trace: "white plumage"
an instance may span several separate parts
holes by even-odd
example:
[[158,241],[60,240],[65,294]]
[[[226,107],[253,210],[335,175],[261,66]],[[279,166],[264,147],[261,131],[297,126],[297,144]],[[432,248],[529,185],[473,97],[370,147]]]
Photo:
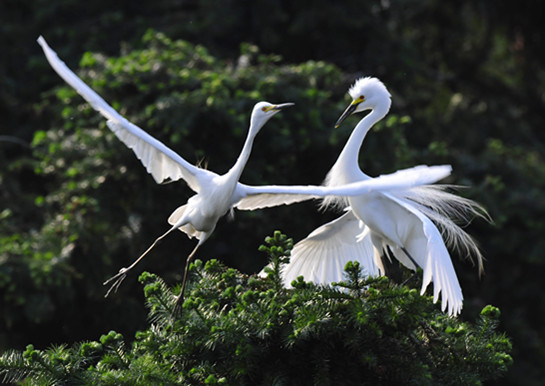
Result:
[[[240,201],[244,199],[253,200],[252,196],[261,195],[257,200],[263,205],[276,200],[278,194],[286,195],[290,201],[298,195],[304,199],[322,197],[333,194],[340,195],[358,195],[379,190],[400,189],[436,181],[450,174],[451,170],[450,166],[427,167],[423,166],[403,171],[379,178],[346,186],[329,187],[317,186],[267,186],[257,187],[245,185],[238,182],[250,154],[254,138],[266,122],[283,108],[294,105],[290,103],[275,105],[265,102],[260,102],[255,105],[251,114],[249,131],[241,152],[233,167],[226,174],[220,175],[191,164],[165,145],[119,114],[70,70],[47,44],[43,37],[39,37],[38,42],[41,46],[52,68],[96,110],[107,119],[107,125],[123,143],[133,151],[158,184],[166,180],[176,181],[183,178],[195,193],[186,203],[175,210],[168,219],[172,227],[159,237],[154,242],[130,267],[124,269],[104,283],[114,282],[109,292],[118,287],[127,274],[154,246],[160,240],[176,229],[183,231],[190,237],[196,237],[199,241],[187,259],[182,288],[177,301],[178,307],[183,297],[188,266],[197,249],[212,233],[220,217],[224,215],[238,205],[245,206]],[[249,205],[243,209],[251,209]]]
[[304,239],[296,244],[292,251],[290,261],[283,269],[282,274],[285,285],[289,287],[291,282],[301,275],[307,280],[323,285],[341,281],[345,265],[350,261],[359,261],[365,275],[370,276],[379,276],[378,266],[373,262],[373,248],[371,243],[363,242],[356,242],[357,237],[365,231],[365,225],[350,211],[333,221],[323,225],[315,230]]
[[[437,221],[445,232],[447,240],[464,248],[469,252],[474,252],[482,268],[482,257],[471,238],[447,216],[478,212],[478,206],[471,201],[453,195],[432,187],[419,187],[412,191],[375,193],[370,195],[348,198],[348,202],[355,215],[369,227],[369,237],[374,249],[375,262],[380,263],[380,255],[387,245],[399,261],[410,269],[416,269],[415,264],[423,269],[423,281],[421,291],[422,295],[432,281],[434,288],[434,302],[441,296],[441,308],[451,315],[456,315],[461,311],[463,303],[463,295],[449,254],[440,231],[431,219]],[[327,185],[342,184],[368,178],[359,168],[357,158],[363,139],[370,128],[388,113],[391,103],[389,93],[382,83],[375,78],[361,78],[348,90],[353,101],[337,122],[336,127],[349,115],[366,110],[372,110],[357,125],[327,178]]]
[[[464,220],[475,215],[488,217],[484,209],[472,201],[445,191],[446,186],[416,186],[411,188],[379,192],[358,196],[328,196],[322,202],[322,207],[347,208],[347,212],[339,218],[320,227],[294,246],[289,263],[285,268],[283,276],[286,285],[299,276],[323,284],[341,281],[343,277],[344,265],[348,260],[357,260],[371,277],[384,272],[381,257],[384,248],[390,248],[397,260],[410,269],[416,270],[417,266],[423,268],[423,282],[421,290],[422,295],[432,281],[435,302],[441,293],[441,309],[454,316],[462,310],[463,296],[446,244],[475,257],[482,272],[482,257],[473,239],[456,224],[455,220]],[[341,153],[326,178],[325,186],[337,186],[371,179],[359,169],[358,158],[361,145],[369,129],[386,115],[391,105],[390,94],[384,85],[376,78],[361,78],[350,88],[349,92],[353,100],[337,122],[337,128],[345,118],[354,113],[366,110],[372,110],[356,126]]]

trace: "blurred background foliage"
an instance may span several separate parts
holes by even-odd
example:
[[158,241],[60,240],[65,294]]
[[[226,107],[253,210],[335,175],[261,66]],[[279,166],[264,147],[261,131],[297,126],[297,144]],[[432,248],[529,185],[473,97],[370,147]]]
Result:
[[[393,95],[392,113],[367,137],[359,161],[371,176],[418,164],[451,163],[455,172],[447,182],[470,186],[460,193],[484,204],[496,222],[492,225],[477,220],[467,229],[480,243],[487,259],[485,276],[479,279],[473,266],[453,256],[466,299],[462,316],[473,320],[486,303],[502,309],[502,327],[513,340],[514,363],[504,383],[541,384],[545,359],[545,237],[545,174],[543,116],[545,97],[544,4],[536,0],[444,3],[438,0],[331,1],[253,1],[171,0],[106,2],[5,0],[0,3],[0,164],[0,349],[95,339],[109,328],[130,335],[145,325],[146,312],[135,274],[129,277],[116,295],[104,300],[102,282],[138,256],[167,227],[166,217],[192,194],[182,182],[158,187],[131,152],[108,131],[103,120],[51,70],[35,40],[42,33],[63,60],[125,116],[193,162],[204,162],[212,170],[223,173],[234,163],[246,135],[250,110],[257,100],[297,103],[270,121],[257,138],[242,183],[320,183],[331,166],[357,119],[353,118],[336,130],[331,127],[348,102],[346,90],[356,77],[369,74],[383,80]],[[234,221],[222,220],[210,241],[199,252],[199,259],[216,258],[249,274],[260,270],[266,259],[255,252],[263,237],[278,228],[297,241],[336,214],[318,213],[313,202],[292,207],[237,214]],[[165,240],[138,268],[157,272],[171,285],[180,279],[184,258],[195,243],[180,233]]]

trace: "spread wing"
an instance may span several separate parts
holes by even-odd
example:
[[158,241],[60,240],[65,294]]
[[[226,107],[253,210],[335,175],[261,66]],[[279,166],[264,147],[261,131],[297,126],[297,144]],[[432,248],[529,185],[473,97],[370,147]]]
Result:
[[333,195],[338,196],[355,196],[377,191],[401,189],[435,182],[449,175],[452,170],[451,165],[431,166],[422,165],[398,171],[393,173],[362,181],[340,186],[320,186],[310,185],[306,186],[286,185],[251,186],[242,184],[237,184],[237,193],[241,198],[235,205],[236,209],[249,210],[282,205],[286,205],[311,199],[315,199]]
[[[234,206],[240,210],[252,210],[279,206],[284,205],[289,205],[300,202],[307,201],[307,200],[321,198],[318,196],[309,194],[297,193],[274,193],[274,189],[272,189],[267,193],[259,193],[259,191],[265,191],[275,186],[269,186],[255,187],[246,185],[239,183],[239,185],[244,192],[241,196],[245,196]],[[253,189],[258,187],[258,191],[256,191]]]
[[199,192],[202,179],[212,178],[215,174],[211,172],[197,167],[188,162],[168,147],[122,116],[110,106],[107,102],[88,86],[59,59],[57,55],[47,44],[44,38],[40,36],[37,41],[41,46],[49,63],[58,74],[62,78],[82,96],[96,110],[107,119],[107,125],[124,144],[134,151],[137,157],[153,177],[158,184],[166,180],[174,181],[183,178],[194,191]]
[[[463,305],[463,294],[449,254],[440,232],[430,219],[417,209],[408,203],[386,192],[386,196],[403,207],[413,215],[413,229],[415,236],[420,235],[419,237],[412,237],[405,246],[415,261],[423,270],[423,280],[421,293],[424,293],[428,285],[433,282],[434,303],[438,299],[441,292],[442,308],[443,312],[448,306],[448,311],[449,315],[455,315],[460,313]],[[400,261],[403,252],[396,248],[391,249]]]
[[303,276],[306,281],[312,281],[318,284],[328,284],[343,281],[344,267],[348,261],[358,261],[363,269],[365,274],[369,276],[379,276],[379,270],[374,261],[374,254],[373,247],[368,233],[363,239],[359,240],[358,236],[364,231],[365,225],[350,211],[336,219],[317,228],[304,239],[297,243],[292,250],[290,261],[283,269],[282,276],[286,287],[299,276]]

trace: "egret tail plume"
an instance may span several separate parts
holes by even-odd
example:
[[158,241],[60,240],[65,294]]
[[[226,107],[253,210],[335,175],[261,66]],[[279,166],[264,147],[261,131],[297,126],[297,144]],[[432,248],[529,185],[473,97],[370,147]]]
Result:
[[445,190],[448,189],[460,188],[459,186],[445,185],[426,185],[414,187],[410,189],[392,192],[393,195],[407,199],[435,223],[439,228],[446,244],[451,248],[471,259],[478,266],[479,274],[484,273],[483,257],[475,240],[461,228],[470,223],[474,217],[480,217],[491,223],[492,221],[491,217],[483,206],[472,200],[451,193]]
[[120,269],[119,273],[115,275],[103,283],[103,285],[107,285],[113,281],[113,283],[107,292],[105,296],[107,298],[112,291],[116,292],[122,282],[126,278],[127,272],[133,268],[153,249],[156,244],[174,230],[178,227],[172,227],[162,235],[157,238],[148,248],[145,252],[140,255],[130,266],[126,268],[124,267]]

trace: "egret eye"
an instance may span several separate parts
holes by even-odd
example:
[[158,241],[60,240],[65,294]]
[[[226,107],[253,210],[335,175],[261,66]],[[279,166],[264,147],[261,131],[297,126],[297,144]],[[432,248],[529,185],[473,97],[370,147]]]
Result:
[[262,110],[264,112],[268,111],[267,110],[267,108],[266,107],[262,107],[261,111]]
[[365,99],[365,98],[362,94],[359,98],[360,101],[364,101]]

